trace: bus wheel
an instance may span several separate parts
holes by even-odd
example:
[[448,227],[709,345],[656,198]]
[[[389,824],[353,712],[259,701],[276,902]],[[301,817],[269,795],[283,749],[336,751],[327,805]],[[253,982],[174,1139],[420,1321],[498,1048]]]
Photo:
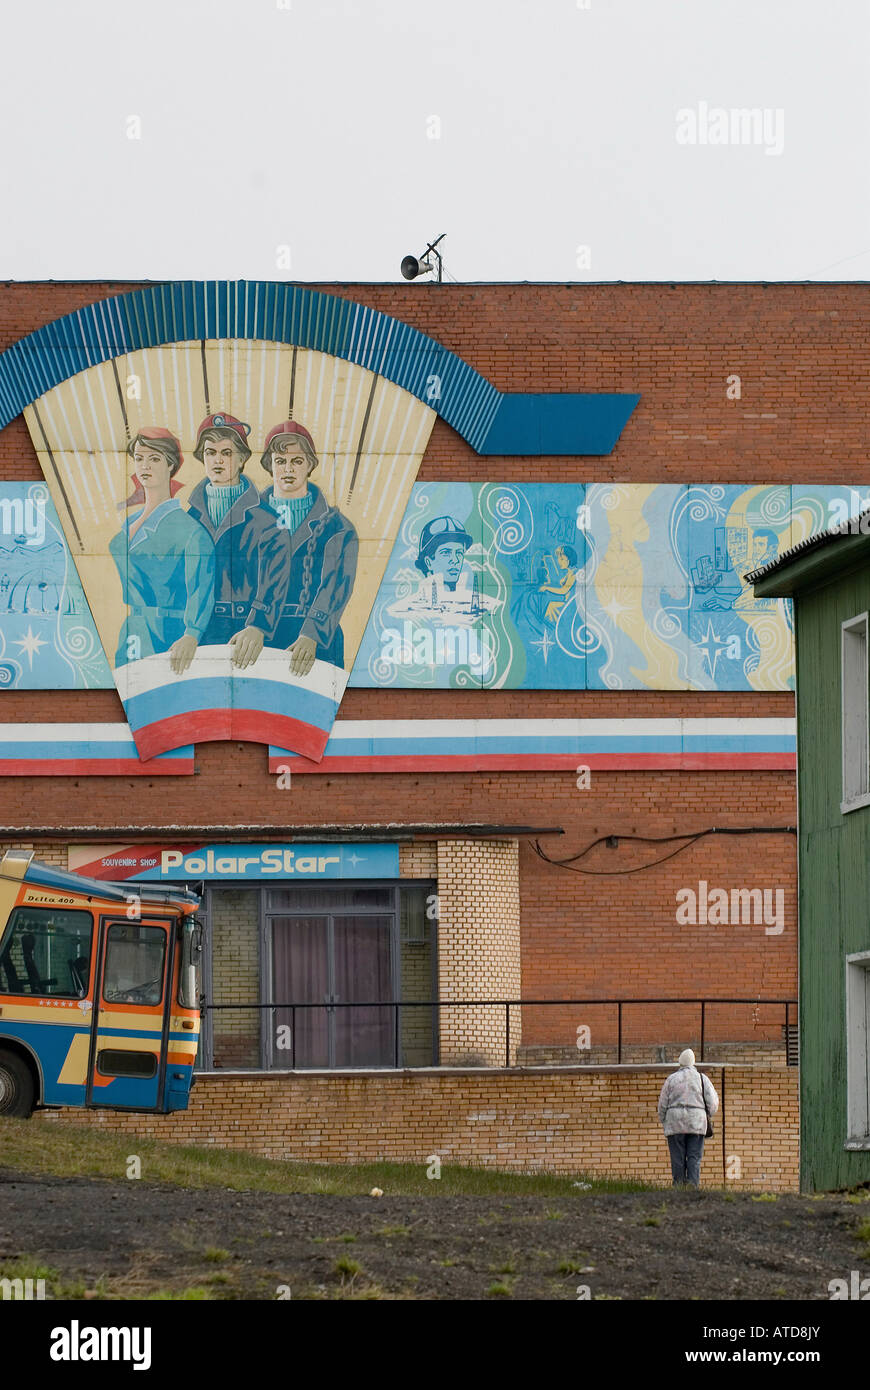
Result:
[[34,1091],[33,1080],[29,1069],[26,1064],[17,1054],[0,1050],[0,1116],[28,1118],[33,1111]]

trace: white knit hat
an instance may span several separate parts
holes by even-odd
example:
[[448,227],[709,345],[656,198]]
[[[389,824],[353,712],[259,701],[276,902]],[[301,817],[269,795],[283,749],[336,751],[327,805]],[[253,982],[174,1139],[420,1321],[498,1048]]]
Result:
[[678,1064],[682,1067],[689,1067],[694,1065],[695,1061],[695,1053],[690,1049],[686,1049],[679,1055]]

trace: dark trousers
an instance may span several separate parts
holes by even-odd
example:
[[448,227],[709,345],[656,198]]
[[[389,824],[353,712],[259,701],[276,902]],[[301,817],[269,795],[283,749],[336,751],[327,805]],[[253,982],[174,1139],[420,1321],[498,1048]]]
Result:
[[673,1185],[689,1184],[698,1187],[700,1183],[700,1168],[704,1145],[704,1135],[689,1132],[667,1136],[672,1170]]

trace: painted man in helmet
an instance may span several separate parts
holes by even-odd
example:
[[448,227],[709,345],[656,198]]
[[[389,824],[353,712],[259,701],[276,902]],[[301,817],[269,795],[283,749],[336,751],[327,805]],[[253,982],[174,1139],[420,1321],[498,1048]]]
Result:
[[204,526],[214,541],[216,566],[214,611],[202,639],[202,644],[230,644],[234,666],[242,668],[254,664],[265,644],[274,645],[290,579],[290,545],[287,533],[279,524],[274,512],[262,503],[258,490],[242,471],[252,452],[246,443],[251,427],[224,412],[208,416],[200,425],[194,455],[205,466],[206,478],[193,489],[188,510]]
[[455,592],[463,569],[465,552],[473,543],[472,538],[456,520],[448,515],[432,519],[422,528],[415,566],[425,577],[433,576],[449,594]]
[[392,616],[412,619],[418,617],[442,622],[449,617],[466,625],[498,607],[498,600],[480,592],[479,571],[465,564],[466,551],[474,544],[472,536],[452,516],[439,516],[426,523],[420,533],[417,556],[414,563],[424,578],[416,592],[404,595],[385,610]]
[[273,645],[289,648],[291,674],[305,676],[316,659],[344,667],[344,643],[340,620],[354,587],[358,556],[358,537],[353,525],[338,509],[329,505],[322,491],[309,480],[319,461],[312,436],[307,429],[296,421],[285,421],[275,426],[266,437],[261,463],[274,480],[263,494],[263,502],[273,513],[289,539],[291,558],[290,581]]

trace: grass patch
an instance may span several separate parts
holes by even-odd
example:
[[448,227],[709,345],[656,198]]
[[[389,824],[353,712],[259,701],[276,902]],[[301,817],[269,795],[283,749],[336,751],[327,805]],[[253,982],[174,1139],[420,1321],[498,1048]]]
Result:
[[207,1289],[200,1287],[191,1287],[181,1290],[159,1289],[144,1295],[145,1301],[211,1301],[211,1294]]
[[[164,1301],[209,1300],[216,1296],[207,1287],[183,1287],[176,1289],[160,1286],[153,1276],[149,1278],[147,1262],[138,1269],[116,1276],[102,1275],[88,1282],[74,1275],[65,1276],[57,1269],[27,1257],[22,1257],[16,1260],[0,1263],[0,1278],[13,1280],[44,1279],[46,1298],[58,1301],[138,1301],[143,1299]],[[228,1284],[232,1282],[227,1274],[217,1273],[209,1277],[209,1284]]]
[[594,1193],[658,1191],[662,1186],[610,1176],[579,1175],[590,1186],[579,1189],[576,1177],[509,1173],[489,1168],[443,1167],[440,1182],[428,1181],[424,1163],[316,1164],[265,1159],[248,1153],[211,1146],[184,1146],[72,1124],[38,1115],[31,1120],[0,1119],[0,1167],[29,1174],[126,1180],[128,1157],[133,1153],[141,1159],[141,1181],[194,1189],[221,1188],[287,1194],[368,1195],[374,1186],[383,1189],[385,1196],[398,1195],[437,1197],[445,1195],[496,1196],[545,1196],[562,1200],[581,1199]]
[[227,1261],[230,1257],[229,1252],[224,1249],[213,1247],[208,1247],[203,1253],[203,1257],[207,1262],[214,1263],[221,1263]]
[[12,1261],[0,1263],[0,1279],[21,1280],[44,1280],[47,1286],[60,1278],[60,1273],[56,1268],[41,1264],[36,1260],[25,1257],[21,1257]]
[[594,1195],[598,1193],[623,1193],[671,1191],[672,1183],[656,1183],[643,1181],[608,1173],[583,1174],[583,1181],[570,1180],[572,1195],[582,1198],[587,1195]]
[[487,1290],[487,1297],[511,1297],[513,1292],[512,1284],[508,1281],[504,1280],[503,1281],[493,1282]]
[[776,1202],[778,1199],[777,1195],[773,1193],[760,1193],[751,1197],[752,1202]]
[[375,1282],[370,1281],[357,1284],[351,1282],[338,1288],[334,1291],[333,1296],[336,1300],[349,1301],[370,1301],[401,1300],[414,1299],[416,1295],[413,1290],[407,1290],[401,1293],[391,1292]]
[[856,1234],[859,1241],[869,1249],[864,1253],[870,1253],[870,1219],[865,1219],[857,1228]]

